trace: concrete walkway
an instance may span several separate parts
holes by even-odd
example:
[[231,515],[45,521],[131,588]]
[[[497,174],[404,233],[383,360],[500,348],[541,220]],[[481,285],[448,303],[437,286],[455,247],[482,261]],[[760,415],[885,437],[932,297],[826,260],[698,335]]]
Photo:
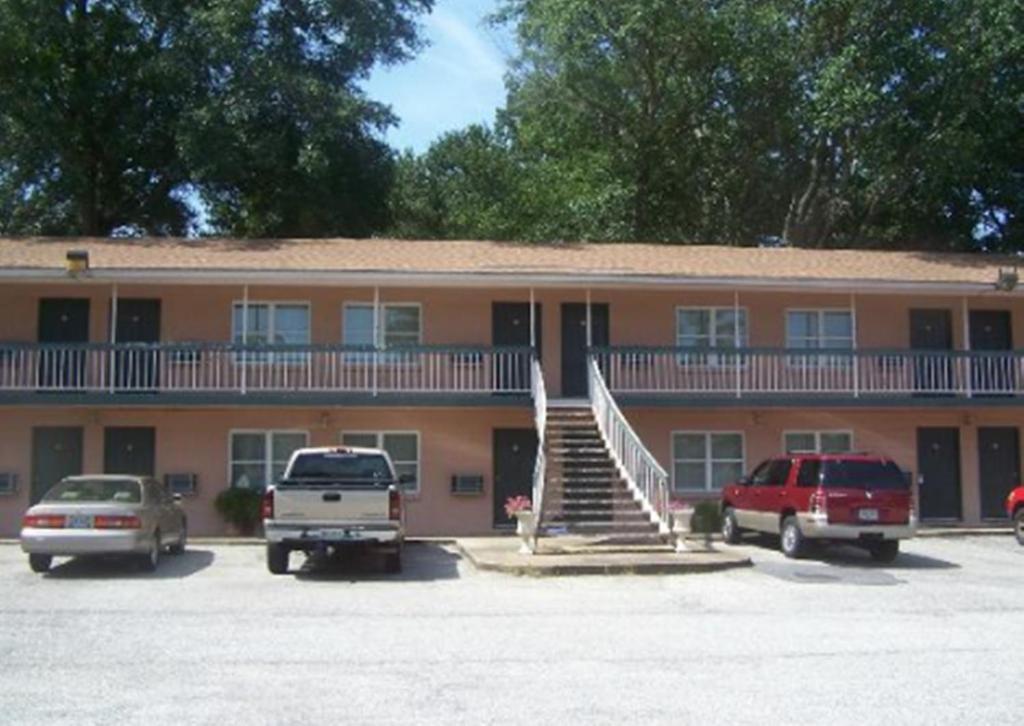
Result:
[[719,548],[712,544],[708,547],[695,544],[689,552],[677,553],[667,546],[657,547],[578,537],[562,537],[540,541],[537,554],[522,554],[520,538],[509,536],[459,538],[454,542],[460,553],[478,569],[518,575],[545,576],[627,574],[688,574],[710,572],[752,565],[751,561],[747,556]]

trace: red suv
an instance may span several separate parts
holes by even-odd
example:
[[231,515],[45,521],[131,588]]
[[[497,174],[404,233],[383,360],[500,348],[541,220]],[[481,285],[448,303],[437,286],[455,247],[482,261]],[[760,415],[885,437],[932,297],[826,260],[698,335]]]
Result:
[[1013,522],[1015,535],[1018,543],[1024,546],[1024,486],[1020,486],[1012,490],[1008,496],[1006,502],[1006,508],[1007,514]]
[[786,557],[796,558],[803,554],[808,540],[839,541],[864,547],[876,561],[891,562],[899,553],[899,540],[914,537],[917,523],[908,478],[890,459],[864,454],[800,454],[763,461],[750,475],[725,488],[722,495],[722,533],[726,542],[736,544],[744,530],[780,534],[781,548]]

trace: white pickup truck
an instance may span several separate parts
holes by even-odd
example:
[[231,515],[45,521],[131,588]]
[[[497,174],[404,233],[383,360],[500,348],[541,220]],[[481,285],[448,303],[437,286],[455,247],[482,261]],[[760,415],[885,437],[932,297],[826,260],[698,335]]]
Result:
[[385,551],[387,572],[400,572],[404,530],[401,482],[388,455],[380,449],[345,447],[301,448],[292,454],[281,481],[266,491],[262,503],[262,514],[267,547],[266,556],[268,570],[275,575],[287,573],[290,551],[299,550],[309,553],[337,554],[356,547],[371,547]]

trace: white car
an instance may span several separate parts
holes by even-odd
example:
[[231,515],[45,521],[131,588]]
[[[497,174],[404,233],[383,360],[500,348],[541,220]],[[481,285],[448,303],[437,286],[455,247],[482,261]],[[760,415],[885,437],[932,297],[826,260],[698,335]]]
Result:
[[54,556],[89,556],[118,554],[133,556],[145,570],[155,571],[164,548],[175,554],[184,552],[187,541],[187,519],[175,496],[169,495],[163,486],[153,478],[121,475],[83,475],[63,479],[46,493],[40,501],[24,514],[20,537],[21,549],[28,554],[31,569],[36,572],[49,571]]
[[403,504],[400,486],[406,480],[397,476],[391,458],[381,449],[346,447],[302,448],[294,452],[280,482],[265,493],[262,505],[262,514],[267,547],[267,568],[273,574],[287,573],[290,552],[296,550],[337,554],[356,547],[378,549],[385,553],[388,572],[400,572],[404,531]]

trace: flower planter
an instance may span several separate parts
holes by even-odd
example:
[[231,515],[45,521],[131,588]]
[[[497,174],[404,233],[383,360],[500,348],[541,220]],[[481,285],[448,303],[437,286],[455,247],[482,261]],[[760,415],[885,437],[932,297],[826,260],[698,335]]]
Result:
[[688,551],[687,542],[692,532],[692,520],[694,512],[694,508],[690,507],[686,507],[671,511],[671,527],[675,542],[675,551],[680,552]]
[[533,554],[533,543],[536,532],[536,516],[534,512],[530,510],[520,510],[515,513],[517,524],[516,531],[522,542],[519,553],[524,554]]

